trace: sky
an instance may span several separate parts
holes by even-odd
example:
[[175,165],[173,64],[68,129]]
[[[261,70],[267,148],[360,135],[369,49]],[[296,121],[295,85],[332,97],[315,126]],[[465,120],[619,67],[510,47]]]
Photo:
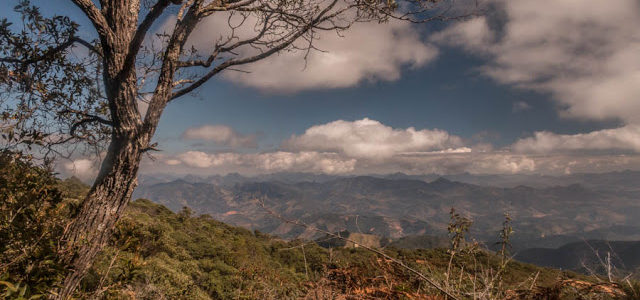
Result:
[[[313,52],[305,63],[302,52],[284,53],[242,68],[250,73],[229,71],[205,84],[197,93],[172,102],[164,112],[155,138],[161,151],[142,163],[141,174],[169,173],[206,175],[238,172],[246,175],[280,172],[306,172],[336,174],[406,173],[551,174],[640,170],[640,30],[640,0],[487,0],[481,2],[487,13],[461,21],[414,25],[396,21],[385,24],[358,24],[342,36],[324,32],[316,44],[324,52]],[[205,49],[218,35],[222,16],[214,15],[199,26],[189,42],[199,49]],[[69,14],[82,25],[82,33],[89,37],[93,34],[78,10],[65,0],[37,1],[48,14]],[[60,162],[61,173],[86,178],[94,176],[97,168],[94,158],[78,157],[73,161]],[[174,21],[166,15],[154,31],[168,30]]]

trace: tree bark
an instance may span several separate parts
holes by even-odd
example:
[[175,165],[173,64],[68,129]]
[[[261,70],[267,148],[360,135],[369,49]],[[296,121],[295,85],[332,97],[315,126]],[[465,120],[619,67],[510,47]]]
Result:
[[102,8],[101,12],[88,0],[73,0],[93,22],[99,34],[103,51],[104,82],[113,130],[109,147],[97,178],[75,217],[63,236],[63,246],[60,261],[70,269],[61,286],[51,293],[50,299],[65,300],[71,297],[92,264],[96,256],[108,242],[116,223],[122,215],[137,184],[137,174],[142,155],[147,149],[156,129],[160,117],[171,95],[173,77],[176,69],[176,63],[186,40],[199,19],[197,12],[204,0],[196,0],[189,8],[184,19],[179,22],[167,47],[157,85],[143,123],[137,107],[138,90],[135,63],[135,58],[148,27],[169,3],[165,0],[158,2],[150,14],[137,29],[140,0],[101,0]]
[[107,156],[104,160],[100,174],[81,206],[76,218],[71,223],[63,238],[64,248],[61,257],[63,263],[71,268],[56,295],[52,295],[51,299],[69,299],[90,267],[95,257],[109,241],[114,227],[126,207],[137,184],[136,176],[141,158],[141,150],[136,139],[125,135],[112,140]]
[[116,223],[122,215],[130,200],[137,183],[137,175],[142,155],[146,148],[151,136],[142,131],[142,121],[137,106],[138,89],[135,68],[124,63],[132,33],[121,35],[117,41],[116,46],[105,50],[104,63],[105,67],[104,82],[113,126],[111,140],[99,173],[92,187],[63,236],[60,258],[61,262],[70,269],[61,285],[49,298],[59,300],[65,300],[71,297],[92,264],[97,255],[109,241]]

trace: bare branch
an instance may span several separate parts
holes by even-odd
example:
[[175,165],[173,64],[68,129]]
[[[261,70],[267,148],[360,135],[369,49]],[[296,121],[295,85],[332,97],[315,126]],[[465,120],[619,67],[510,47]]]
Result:
[[207,16],[212,13],[218,11],[225,11],[236,10],[246,6],[248,6],[258,1],[256,0],[246,0],[242,1],[238,1],[234,3],[225,3],[221,6],[215,1],[210,4],[202,9],[201,12],[202,16]]
[[198,12],[204,0],[192,0],[184,3],[181,10],[185,9],[185,5],[191,4],[186,12],[184,17],[176,23],[174,30],[163,54],[162,65],[159,71],[158,80],[146,114],[142,126],[144,133],[148,135],[149,140],[154,132],[163,110],[170,97],[173,86],[175,73],[177,68],[177,64],[183,47],[192,31],[193,31],[199,21]]
[[263,28],[261,30],[257,35],[252,38],[236,42],[232,45],[224,47],[224,44],[219,46],[216,46],[216,48],[207,60],[202,60],[182,61],[178,62],[178,67],[190,67],[197,66],[206,67],[210,67],[212,63],[219,54],[225,52],[230,52],[244,45],[250,44],[259,40],[265,35],[268,30],[269,26],[269,22],[270,16],[267,16],[264,22]]
[[172,94],[169,101],[173,100],[191,92],[222,71],[232,66],[247,64],[261,60],[270,56],[290,46],[299,38],[313,29],[315,25],[320,24],[327,20],[327,18],[333,17],[335,13],[327,15],[335,6],[338,0],[333,0],[332,2],[306,24],[300,28],[294,33],[289,36],[285,36],[285,38],[281,43],[273,45],[272,47],[265,51],[256,55],[240,59],[230,59],[218,65],[192,84],[182,89],[177,91]]

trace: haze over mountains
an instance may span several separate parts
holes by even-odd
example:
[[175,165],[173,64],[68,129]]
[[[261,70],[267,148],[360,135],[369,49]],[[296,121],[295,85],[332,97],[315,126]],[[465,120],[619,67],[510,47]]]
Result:
[[298,219],[323,229],[336,232],[344,230],[373,234],[396,239],[408,235],[446,235],[449,211],[453,207],[473,219],[472,236],[491,245],[503,220],[503,213],[509,212],[514,220],[514,245],[516,249],[535,247],[556,247],[583,239],[640,240],[640,194],[640,172],[626,171],[599,174],[580,174],[556,177],[532,175],[479,175],[463,174],[446,176],[398,174],[370,176],[336,176],[301,173],[282,173],[250,177],[234,174],[206,177],[188,176],[178,179],[171,176],[145,176],[140,178],[141,184],[133,196],[154,200],[176,211],[185,205],[200,213],[205,213],[225,222],[289,238],[315,238],[316,234],[280,221],[267,214],[257,203],[257,199],[263,199],[268,207],[289,218]]

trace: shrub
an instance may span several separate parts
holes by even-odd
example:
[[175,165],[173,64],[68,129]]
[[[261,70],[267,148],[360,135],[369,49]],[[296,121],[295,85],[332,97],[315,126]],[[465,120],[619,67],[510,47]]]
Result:
[[2,283],[0,291],[4,293],[6,298],[27,298],[46,293],[54,282],[58,281],[62,275],[64,270],[62,265],[57,261],[58,244],[69,212],[68,203],[63,202],[63,194],[58,188],[58,183],[49,168],[35,166],[29,157],[3,150],[0,154],[0,271]]

